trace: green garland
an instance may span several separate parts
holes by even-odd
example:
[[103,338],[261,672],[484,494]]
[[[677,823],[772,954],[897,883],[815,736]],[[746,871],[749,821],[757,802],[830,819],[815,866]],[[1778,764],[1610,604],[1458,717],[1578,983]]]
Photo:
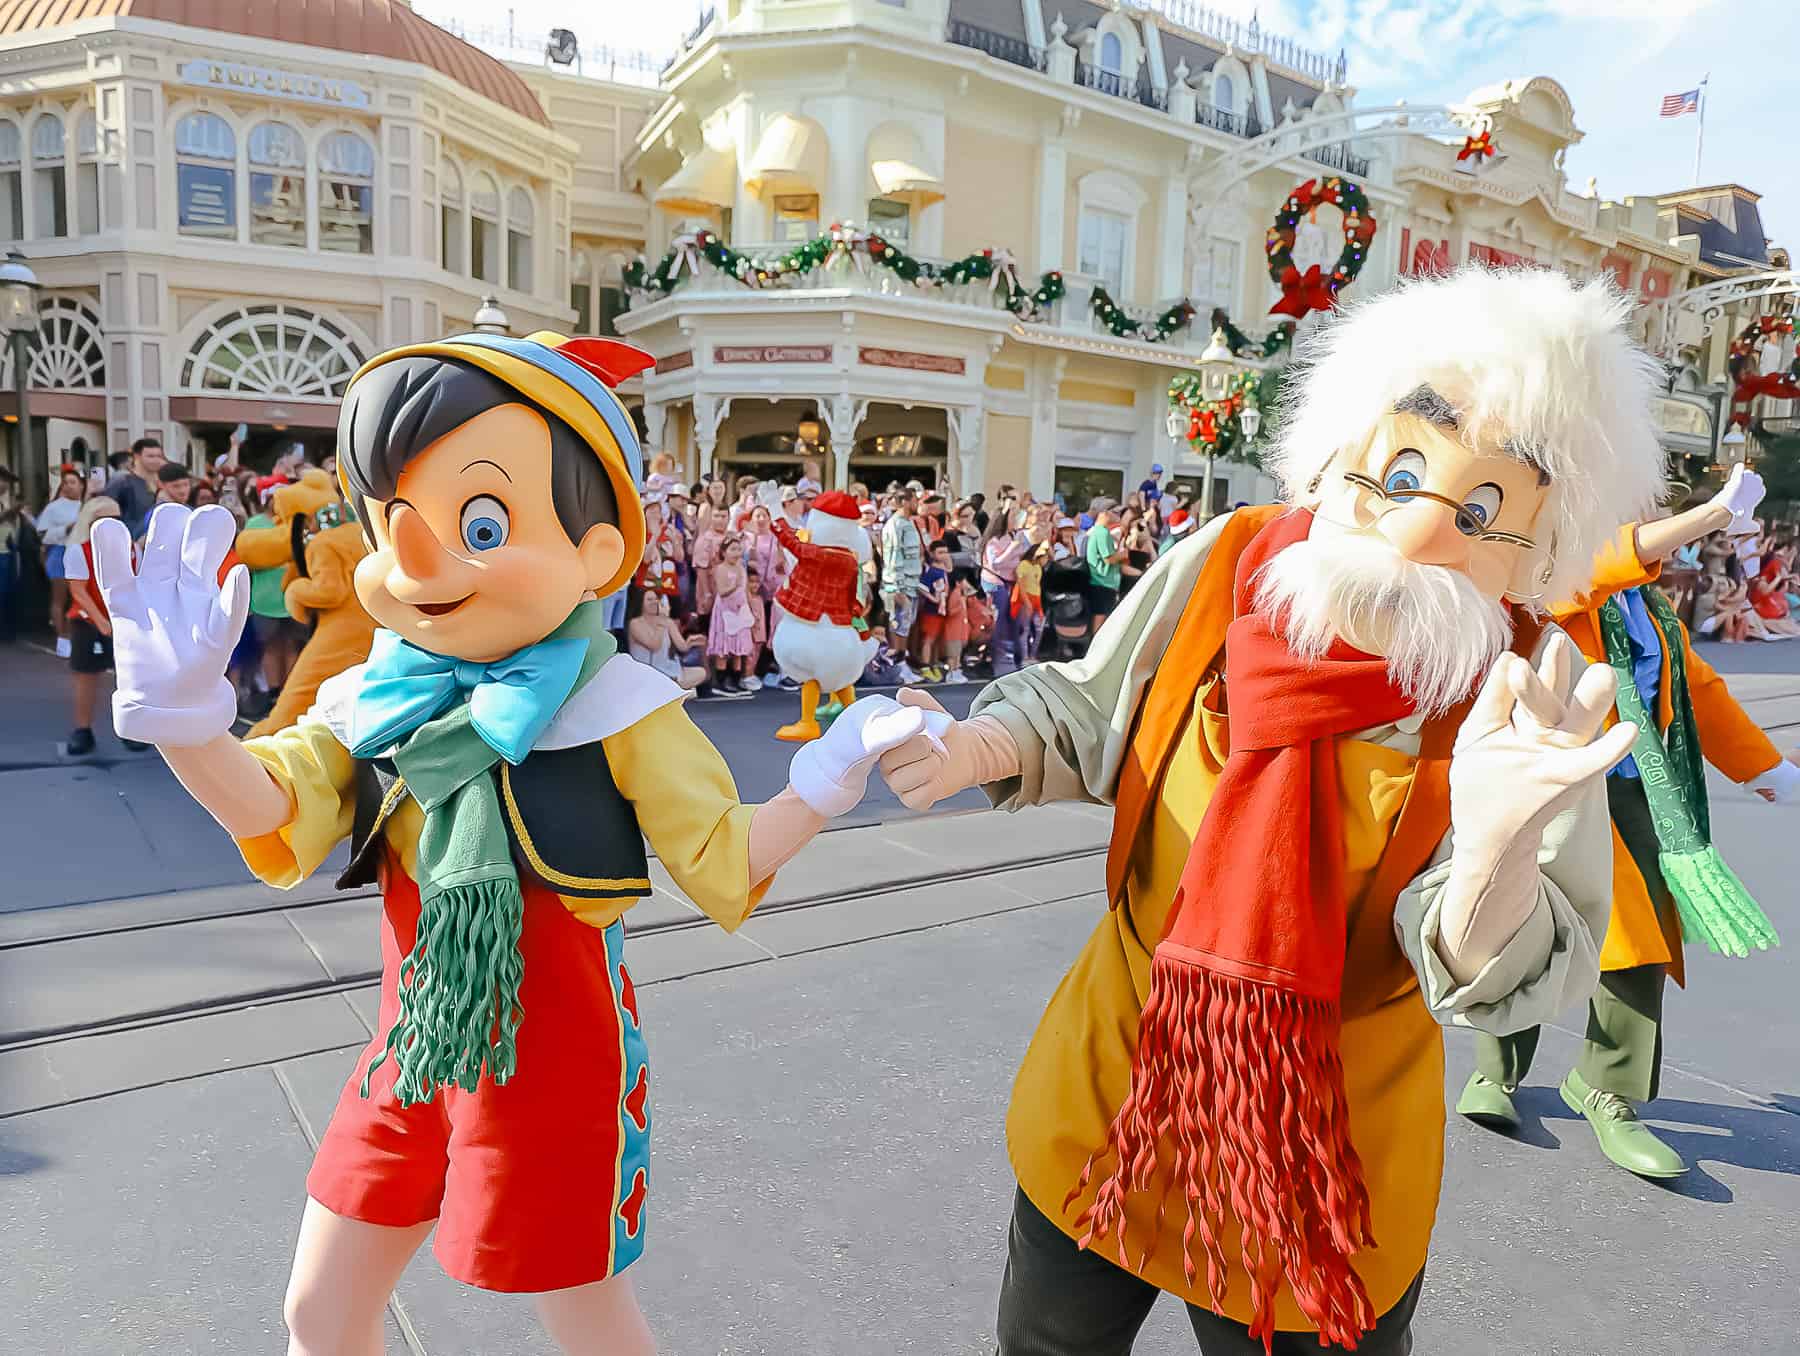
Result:
[[[860,252],[907,283],[935,288],[991,281],[1001,292],[1003,306],[1021,319],[1064,298],[1066,286],[1060,271],[1045,272],[1034,289],[1020,282],[1010,265],[990,248],[939,266],[918,258],[876,234],[859,236],[835,224],[830,232],[801,243],[781,255],[761,259],[739,252],[705,229],[695,234],[694,247],[700,259],[746,286],[760,289],[787,277],[820,269],[835,255]],[[629,288],[670,294],[680,283],[681,250],[672,248],[651,271],[641,259],[623,269],[623,280]]]
[[1190,326],[1196,314],[1196,308],[1184,300],[1173,305],[1149,323],[1136,320],[1114,302],[1103,286],[1096,285],[1091,296],[1090,307],[1114,337],[1135,339],[1150,343],[1166,342]]
[[1284,320],[1270,330],[1259,340],[1252,340],[1232,322],[1224,308],[1214,308],[1210,320],[1213,331],[1223,334],[1228,349],[1235,357],[1253,351],[1262,359],[1269,359],[1279,352],[1291,346],[1296,330],[1296,322]]

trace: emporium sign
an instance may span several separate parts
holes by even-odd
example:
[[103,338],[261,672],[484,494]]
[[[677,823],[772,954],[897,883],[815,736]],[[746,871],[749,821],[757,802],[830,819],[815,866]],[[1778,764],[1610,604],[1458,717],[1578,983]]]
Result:
[[961,357],[864,346],[859,349],[859,360],[864,364],[916,371],[963,375],[966,369],[965,361]]
[[372,102],[369,91],[352,81],[236,63],[195,59],[185,63],[179,68],[182,82],[232,92],[240,92],[311,104],[350,109],[370,109]]

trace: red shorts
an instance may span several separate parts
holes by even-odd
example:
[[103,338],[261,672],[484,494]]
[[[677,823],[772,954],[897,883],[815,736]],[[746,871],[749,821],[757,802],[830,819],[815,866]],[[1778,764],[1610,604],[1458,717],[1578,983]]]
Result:
[[307,1180],[307,1194],[337,1215],[379,1225],[406,1227],[436,1219],[434,1252],[449,1275],[473,1287],[506,1292],[541,1292],[588,1284],[617,1274],[642,1254],[648,1177],[649,1118],[646,1057],[633,985],[622,963],[623,924],[598,930],[575,919],[556,895],[526,884],[521,945],[523,968],[517,1071],[503,1087],[484,1076],[473,1093],[442,1088],[431,1102],[403,1108],[392,1094],[397,1068],[390,1057],[376,1069],[368,1099],[358,1094],[366,1068],[383,1049],[398,1012],[396,981],[399,964],[413,945],[420,907],[416,885],[390,856],[384,879],[382,996],[377,1034],[359,1058],[334,1112]]

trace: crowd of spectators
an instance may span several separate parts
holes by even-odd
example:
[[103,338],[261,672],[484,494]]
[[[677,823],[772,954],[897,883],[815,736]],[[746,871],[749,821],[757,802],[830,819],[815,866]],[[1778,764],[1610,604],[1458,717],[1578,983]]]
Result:
[[[916,480],[874,489],[862,481],[848,485],[871,548],[858,582],[862,624],[880,643],[863,677],[867,685],[959,683],[993,675],[1051,656],[1074,657],[1156,558],[1197,522],[1184,496],[1163,492],[1160,468],[1121,500],[1100,497],[1082,506],[1039,500],[1009,484],[958,499]],[[647,554],[627,597],[627,638],[632,653],[707,697],[736,698],[770,685],[798,686],[779,671],[769,641],[782,619],[776,599],[794,563],[774,530],[778,519],[799,533],[822,488],[819,464],[806,461],[796,484],[782,485],[749,475],[707,477],[692,486],[678,479],[673,457],[655,458],[644,487]]]
[[1674,595],[1696,637],[1710,637],[1725,643],[1783,640],[1800,637],[1800,576],[1795,573],[1796,552],[1800,545],[1791,529],[1769,530],[1759,523],[1757,534],[1733,538],[1718,532],[1677,552],[1670,565]]

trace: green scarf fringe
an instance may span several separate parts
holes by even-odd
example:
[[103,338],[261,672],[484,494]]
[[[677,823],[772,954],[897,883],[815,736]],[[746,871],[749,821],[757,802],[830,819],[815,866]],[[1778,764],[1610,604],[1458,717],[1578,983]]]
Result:
[[439,1086],[456,1086],[473,1093],[485,1067],[497,1085],[509,1081],[517,1066],[516,1038],[523,1011],[518,1002],[523,966],[519,945],[523,918],[523,896],[516,878],[449,887],[422,904],[414,946],[400,965],[398,980],[399,1015],[389,1033],[385,1049],[368,1067],[359,1092],[367,1098],[374,1070],[391,1054],[397,1065],[395,1092],[402,1107],[432,1101]]
[[1723,860],[1716,848],[1709,844],[1698,852],[1659,853],[1659,865],[1676,904],[1684,935],[1699,938],[1714,952],[1742,958],[1748,956],[1751,948],[1765,950],[1780,944],[1776,930],[1737,876]]
[[1685,940],[1701,941],[1714,953],[1740,957],[1778,945],[1778,933],[1753,897],[1710,842],[1710,815],[1698,729],[1686,677],[1685,635],[1669,601],[1655,587],[1643,586],[1639,592],[1661,636],[1667,660],[1672,716],[1668,730],[1659,734],[1654,713],[1648,710],[1637,686],[1623,610],[1616,598],[1606,600],[1596,615],[1607,658],[1618,679],[1618,718],[1638,725],[1632,751],[1655,826],[1663,879],[1674,900]]

